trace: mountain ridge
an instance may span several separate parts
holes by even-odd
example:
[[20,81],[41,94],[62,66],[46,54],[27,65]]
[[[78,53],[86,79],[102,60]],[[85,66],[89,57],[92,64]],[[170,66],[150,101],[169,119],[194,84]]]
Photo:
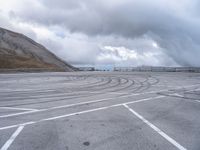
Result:
[[0,68],[3,69],[13,69],[28,68],[26,69],[33,68],[44,68],[52,70],[69,71],[74,71],[77,69],[72,66],[63,60],[59,58],[42,45],[38,43],[30,38],[20,33],[5,29],[0,27]]

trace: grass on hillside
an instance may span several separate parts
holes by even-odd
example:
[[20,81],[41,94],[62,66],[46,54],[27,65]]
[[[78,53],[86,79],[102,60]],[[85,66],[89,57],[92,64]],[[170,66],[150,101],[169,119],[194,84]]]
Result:
[[22,69],[27,68],[39,68],[54,69],[58,69],[58,67],[53,65],[42,62],[33,58],[24,57],[18,56],[7,55],[3,54],[5,55],[0,55],[0,69],[17,69],[24,68]]

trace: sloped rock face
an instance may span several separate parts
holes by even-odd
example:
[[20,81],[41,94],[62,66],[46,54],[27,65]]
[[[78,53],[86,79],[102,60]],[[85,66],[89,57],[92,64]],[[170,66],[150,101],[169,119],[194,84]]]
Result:
[[22,34],[17,33],[1,28],[0,29],[0,68],[3,69],[8,69],[29,68],[36,68],[53,69],[65,71],[72,71],[76,70],[75,68],[59,58],[49,51],[43,46],[40,44],[27,37]]

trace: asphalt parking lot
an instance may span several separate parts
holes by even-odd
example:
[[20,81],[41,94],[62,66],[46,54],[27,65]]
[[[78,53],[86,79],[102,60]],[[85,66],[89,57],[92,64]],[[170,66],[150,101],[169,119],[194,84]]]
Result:
[[196,73],[169,73],[159,72],[156,73],[150,72],[74,72],[72,73],[29,73],[7,74],[0,74],[0,150],[98,150],[177,150],[200,150],[200,74]]

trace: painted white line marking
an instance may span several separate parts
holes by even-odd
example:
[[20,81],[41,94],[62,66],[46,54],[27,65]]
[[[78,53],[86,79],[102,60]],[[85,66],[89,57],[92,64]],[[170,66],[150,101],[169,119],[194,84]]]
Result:
[[183,96],[177,93],[172,93],[174,94],[168,94],[169,96],[173,96],[183,98]]
[[53,90],[40,89],[41,90],[29,89],[24,90],[26,89],[16,90],[10,89],[6,88],[8,89],[1,89],[0,93],[6,93],[4,92],[10,93],[11,91],[14,92],[29,92],[29,91],[37,93],[38,92],[43,91],[48,92],[52,92],[56,90],[51,89]]
[[[179,98],[184,98],[182,100],[190,102],[196,102],[200,103],[200,100],[196,100],[194,99],[190,100],[185,98],[183,95],[176,93],[172,94],[168,94],[171,96],[175,96]],[[188,90],[187,92],[189,92]],[[191,91],[191,90],[190,89],[190,91]]]
[[73,113],[64,115],[62,115],[54,117],[43,119],[38,122],[48,121],[52,120],[59,119],[71,116],[78,115],[82,114],[96,111],[101,110],[102,110],[114,107],[121,106],[121,104],[117,104],[115,105],[114,105],[103,107],[98,108],[94,109],[87,110]]
[[0,118],[4,118],[9,117],[22,115],[27,114],[39,112],[42,112],[56,109],[65,108],[76,106],[87,104],[90,104],[100,102],[106,101],[118,98],[124,98],[134,96],[142,95],[147,94],[151,94],[163,91],[164,90],[159,90],[161,91],[153,91],[141,93],[137,93],[126,95],[121,96],[117,97],[104,98],[104,99],[95,100],[83,102],[70,104],[58,106],[45,109],[35,110],[27,112],[23,112],[11,114],[0,116]]
[[172,144],[180,150],[187,150],[186,148],[181,145],[172,138],[165,133],[157,127],[151,123],[142,116],[136,112],[126,104],[124,104],[125,107],[136,116],[140,119],[146,124],[149,126],[159,134],[166,139],[166,140]]
[[74,113],[63,115],[50,118],[40,120],[40,122],[42,121],[53,120],[67,117],[77,115],[86,113],[96,111],[110,108],[115,107],[121,106],[125,104],[129,104],[141,102],[145,101],[149,101],[149,100],[162,98],[165,96],[160,96],[156,97],[152,97],[148,98],[135,101],[124,103],[117,104],[104,107],[96,108],[97,109],[92,109],[84,111],[82,111]]
[[125,94],[129,94],[131,93],[123,92],[108,92],[104,91],[106,92],[102,91],[98,92],[97,90],[97,92],[93,91],[89,91],[87,92],[86,90],[86,93],[97,94],[114,94],[118,95]]
[[15,116],[23,115],[24,114],[28,114],[41,111],[43,110],[34,110],[32,111],[28,111],[24,112],[14,113],[6,115],[4,115],[0,116],[0,118],[5,118]]
[[17,129],[12,135],[8,141],[4,144],[0,150],[7,150],[13,142],[15,139],[23,129],[25,127],[23,126],[19,126]]
[[167,96],[158,96],[156,97],[151,97],[139,100],[135,101],[127,102],[122,104],[122,105],[126,104],[126,105],[130,104],[137,103],[145,101],[148,101],[154,99],[158,99],[166,97]]
[[183,97],[183,96],[177,93],[175,93],[174,96]]
[[[4,118],[9,117],[22,115],[27,114],[33,113],[46,111],[56,109],[65,108],[75,106],[81,105],[94,103],[99,102],[107,101],[110,100],[115,99],[117,98],[115,97],[111,97],[109,98],[101,99],[92,101],[88,101],[84,102],[76,103],[65,105],[53,107],[50,108],[37,110],[26,112],[17,113],[11,114],[0,116],[0,118]],[[134,96],[147,94],[151,94],[155,93],[162,92],[170,90],[171,89],[166,89],[168,90],[151,91],[142,93],[137,93],[126,95],[121,96],[117,97],[118,98],[122,98]],[[194,85],[185,86],[184,88],[189,87],[192,87],[200,84],[196,84]],[[179,88],[175,88],[178,89],[182,88],[184,87],[177,87]]]
[[20,110],[31,111],[36,110],[38,109],[25,108],[11,107],[0,107],[0,109],[9,109],[16,110]]
[[0,127],[0,130],[4,130],[14,128],[21,126],[23,126],[33,124],[37,122],[30,121],[32,122],[28,122],[21,124],[12,125],[4,127]]
[[153,99],[156,100],[154,99],[159,99],[164,97],[166,96],[159,96],[155,97],[152,97],[144,99],[139,99],[141,100],[134,101],[123,103],[121,103],[117,104],[104,107],[97,108],[93,109],[85,110],[86,111],[81,111],[73,113],[62,115],[49,118],[42,119],[37,121],[25,122],[27,123],[13,125],[4,127],[0,127],[0,130],[3,130],[12,128],[17,127],[21,125],[26,125],[33,124],[46,121],[58,119],[67,117],[72,116],[73,116],[86,113],[92,112],[100,110],[104,110],[110,108],[121,106],[123,106],[125,104],[140,103],[138,102],[148,101]]

